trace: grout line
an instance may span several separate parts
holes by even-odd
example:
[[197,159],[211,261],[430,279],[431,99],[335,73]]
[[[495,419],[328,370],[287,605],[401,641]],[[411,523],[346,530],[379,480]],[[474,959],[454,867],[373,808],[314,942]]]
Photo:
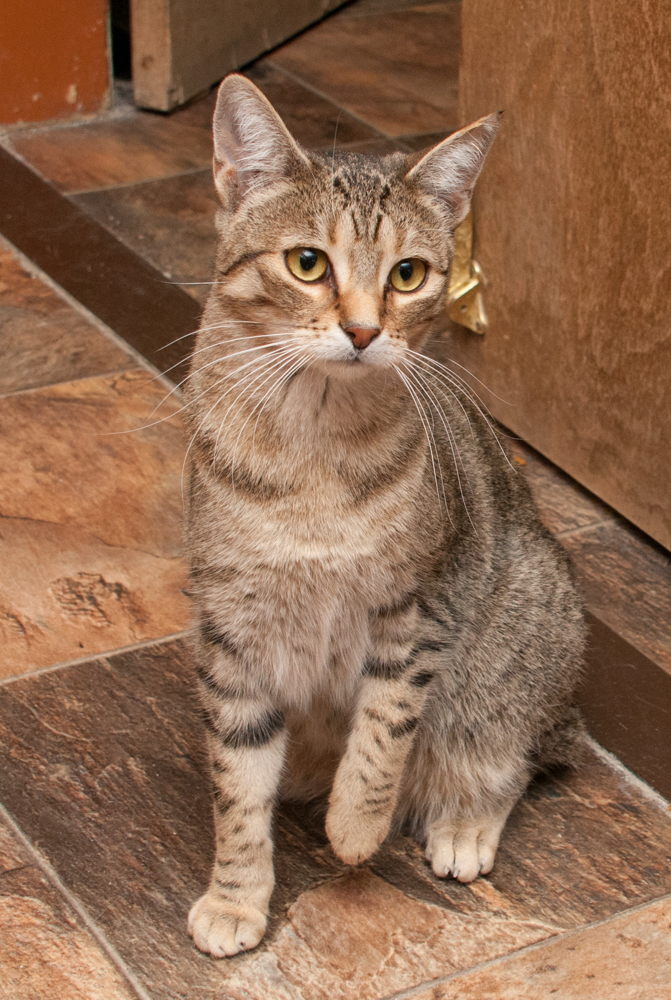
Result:
[[600,527],[615,523],[618,521],[617,517],[614,516],[576,528],[563,530],[553,536],[557,539],[561,539],[578,535],[582,535]]
[[[145,369],[165,387],[170,389],[174,388],[174,383],[129,343],[61,286],[0,232],[0,245],[4,246],[10,251],[25,270],[50,288],[68,305],[76,311],[93,326],[110,340],[140,367]],[[75,379],[52,384],[64,384],[68,381],[79,381]],[[176,392],[181,396],[179,388]],[[99,376],[84,376],[86,378]]]
[[[345,112],[357,121],[377,133],[368,140],[355,140],[358,142],[370,141],[370,139],[383,138],[395,143],[406,148],[406,144],[400,139],[388,135],[351,110],[347,107],[339,103],[327,94],[310,84],[301,77],[289,70],[288,70],[272,61],[272,54],[266,58],[268,63],[272,65],[273,69],[279,72],[340,110]],[[408,147],[405,151],[412,152]]]
[[107,379],[113,376],[122,376],[128,374],[134,374],[141,370],[136,366],[125,366],[120,368],[90,375],[85,375],[67,379],[55,381],[51,381],[41,385],[37,385],[15,390],[7,393],[0,394],[0,400],[10,399],[17,396],[27,395],[33,393],[37,393],[61,386],[80,383],[96,379]]
[[99,662],[121,654],[125,654],[150,647],[178,641],[187,638],[191,633],[191,629],[156,638],[144,640],[138,643],[110,650],[88,655],[83,657],[31,670],[24,673],[0,679],[0,687],[6,686],[25,679],[42,675],[81,664]]
[[198,173],[212,173],[212,168],[210,164],[186,170],[168,174],[142,178],[138,180],[90,188],[74,190],[66,192],[59,192],[69,199],[82,195],[94,193],[116,191],[114,190],[129,188],[185,176],[189,176]]
[[591,930],[613,923],[623,917],[640,912],[657,903],[671,901],[671,893],[667,893],[617,912],[606,917],[550,936],[520,949],[454,972],[393,994],[389,994],[380,1000],[405,1000],[417,996],[428,989],[443,985],[495,966],[512,961],[521,956],[541,950],[556,942],[571,939]]
[[102,930],[89,914],[83,903],[66,886],[50,863],[42,856],[5,807],[0,802],[0,815],[49,881],[57,889],[80,918],[86,928],[97,941],[110,960],[130,986],[140,1000],[152,1000],[135,975]]
[[584,739],[595,754],[605,763],[643,796],[664,813],[668,819],[671,819],[671,805],[668,800],[650,785],[625,766],[619,758],[606,749],[588,734]]

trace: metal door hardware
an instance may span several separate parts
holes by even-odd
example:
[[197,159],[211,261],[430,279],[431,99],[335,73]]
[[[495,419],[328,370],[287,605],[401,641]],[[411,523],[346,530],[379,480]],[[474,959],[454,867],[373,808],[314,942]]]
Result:
[[450,319],[480,335],[486,334],[487,322],[482,293],[484,278],[480,265],[472,259],[473,229],[472,212],[467,217],[455,231],[455,254],[451,270],[448,292],[447,307]]

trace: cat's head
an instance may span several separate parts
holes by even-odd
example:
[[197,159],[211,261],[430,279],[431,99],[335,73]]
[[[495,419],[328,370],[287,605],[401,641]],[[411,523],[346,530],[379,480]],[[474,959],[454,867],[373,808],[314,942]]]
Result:
[[305,351],[305,360],[343,374],[370,371],[369,365],[391,366],[402,359],[407,348],[419,350],[445,305],[446,287],[454,249],[453,231],[469,212],[472,190],[497,130],[498,116],[493,114],[452,135],[420,157],[396,153],[382,158],[338,151],[334,156],[306,152],[298,145],[263,94],[246,78],[233,74],[221,84],[214,119],[214,178],[223,206],[220,216],[221,243],[218,255],[216,297],[239,318],[267,322],[276,335],[286,335]]

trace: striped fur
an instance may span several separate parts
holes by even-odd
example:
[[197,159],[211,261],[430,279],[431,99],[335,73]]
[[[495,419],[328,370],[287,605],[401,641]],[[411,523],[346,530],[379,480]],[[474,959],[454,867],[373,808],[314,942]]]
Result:
[[[581,610],[562,551],[541,526],[523,481],[508,463],[470,392],[421,354],[443,309],[455,227],[468,209],[470,194],[496,129],[496,118],[484,119],[420,157],[319,156],[301,151],[261,93],[235,75],[222,84],[215,116],[215,177],[222,202],[216,278],[204,317],[186,391],[186,408],[192,431],[188,531],[197,622],[193,642],[213,779],[217,853],[210,888],[192,909],[188,924],[197,947],[218,957],[256,946],[264,931],[273,884],[270,816],[275,799],[329,797],[326,828],[332,847],[347,864],[370,858],[389,832],[405,826],[425,842],[434,873],[467,881],[491,869],[504,821],[535,769],[570,760],[579,724],[571,703],[584,641]],[[299,245],[327,252],[332,269],[320,283],[301,282],[288,271],[284,254]],[[395,292],[387,279],[394,264],[410,256],[428,262],[427,281],[414,293]],[[348,326],[378,333],[364,351],[355,349]]]

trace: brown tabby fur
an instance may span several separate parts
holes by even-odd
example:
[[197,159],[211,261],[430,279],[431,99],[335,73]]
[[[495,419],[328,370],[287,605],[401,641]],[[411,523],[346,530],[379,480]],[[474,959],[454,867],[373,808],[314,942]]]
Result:
[[[215,178],[222,202],[216,276],[199,335],[186,395],[192,430],[189,535],[197,625],[194,641],[214,783],[217,853],[210,888],[191,910],[189,927],[197,947],[218,957],[255,946],[263,935],[273,883],[271,815],[277,794],[302,800],[330,794],[325,827],[334,850],[347,864],[370,858],[389,832],[405,824],[423,839],[435,874],[469,881],[491,869],[505,818],[537,768],[569,760],[579,723],[570,705],[584,642],[581,611],[561,549],[541,526],[522,478],[511,468],[472,394],[454,373],[426,359],[421,350],[443,309],[456,228],[469,209],[471,191],[498,126],[494,115],[447,139],[421,158],[312,155],[299,148],[265,98],[244,78],[232,75],[221,86],[215,118]],[[305,283],[290,273],[284,254],[296,246],[326,251],[331,268],[324,280]],[[428,262],[427,281],[414,292],[396,292],[387,278],[396,262],[413,256]],[[376,333],[368,347],[354,347],[352,329]]]

